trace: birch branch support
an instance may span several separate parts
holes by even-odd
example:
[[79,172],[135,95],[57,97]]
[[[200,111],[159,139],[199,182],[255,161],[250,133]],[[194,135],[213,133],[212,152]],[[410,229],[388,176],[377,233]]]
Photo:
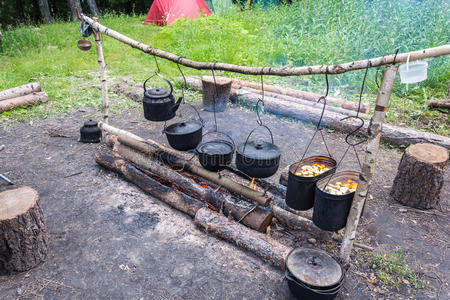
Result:
[[[99,68],[99,72],[101,84],[102,102],[102,111],[103,117],[102,119],[104,123],[109,123],[109,108],[108,93],[106,73],[106,65],[104,59],[103,48],[102,46],[101,35],[99,31],[94,30],[94,35],[96,47],[97,57]],[[106,137],[105,133],[102,130],[102,140],[105,141]],[[94,18],[97,22],[98,22],[98,19]]]
[[166,51],[156,49],[132,39],[97,22],[81,13],[81,17],[96,30],[134,48],[138,49],[145,53],[151,54],[185,66],[200,70],[210,70],[212,69],[252,75],[266,75],[289,76],[300,75],[323,74],[339,74],[354,70],[365,69],[370,62],[370,67],[377,67],[394,63],[394,56],[396,63],[405,62],[410,55],[410,61],[446,55],[450,55],[450,45],[446,45],[405,53],[400,53],[396,55],[389,55],[375,58],[332,65],[323,65],[296,67],[289,68],[287,67],[249,67],[218,62],[199,62],[184,58]]
[[360,175],[359,182],[352,204],[347,221],[340,251],[340,257],[346,266],[349,263],[351,251],[353,246],[360,217],[367,195],[369,187],[371,183],[375,168],[383,124],[389,104],[390,98],[398,69],[398,66],[388,66],[383,71],[382,80],[377,99],[375,110],[368,129],[368,139],[366,147],[364,161]]

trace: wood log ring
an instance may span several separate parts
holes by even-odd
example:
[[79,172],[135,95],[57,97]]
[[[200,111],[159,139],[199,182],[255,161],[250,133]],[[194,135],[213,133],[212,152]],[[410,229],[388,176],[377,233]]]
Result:
[[399,165],[397,174],[394,180],[391,192],[391,196],[397,201],[405,205],[417,208],[426,209],[435,207],[439,204],[440,198],[440,194],[444,180],[444,170],[449,159],[448,151],[444,148],[433,144],[424,143],[420,143],[408,147],[403,155]]
[[39,205],[39,195],[35,190],[29,187],[21,187],[19,188],[5,191],[0,194],[0,275],[11,274],[30,270],[44,261],[47,255],[47,242],[46,229],[42,211]]

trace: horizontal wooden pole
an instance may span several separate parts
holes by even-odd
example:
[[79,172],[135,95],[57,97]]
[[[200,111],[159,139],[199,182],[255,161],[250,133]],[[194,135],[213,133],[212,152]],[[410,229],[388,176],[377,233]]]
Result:
[[90,25],[94,29],[123,43],[149,54],[189,67],[200,70],[212,70],[210,69],[253,75],[265,75],[288,76],[322,74],[339,74],[356,70],[364,69],[369,65],[371,67],[377,67],[394,63],[394,58],[396,63],[405,62],[409,55],[409,61],[413,61],[432,57],[436,57],[450,54],[450,45],[446,45],[415,51],[404,53],[399,53],[396,55],[391,55],[339,64],[295,67],[250,67],[219,62],[200,62],[184,58],[169,52],[158,49],[152,47],[134,40],[95,21],[89,17],[81,14],[81,18]]

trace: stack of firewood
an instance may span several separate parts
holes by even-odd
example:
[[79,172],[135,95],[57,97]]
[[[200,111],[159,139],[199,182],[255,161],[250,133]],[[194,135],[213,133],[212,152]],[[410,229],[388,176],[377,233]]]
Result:
[[40,86],[37,82],[28,84],[1,91],[0,92],[0,113],[7,111],[15,107],[26,106],[30,105],[36,102],[48,102],[48,95],[42,91]]
[[295,214],[285,207],[284,201],[278,194],[281,186],[258,180],[258,188],[251,188],[247,178],[233,176],[230,171],[211,172],[189,159],[190,155],[168,148],[152,140],[145,140],[129,132],[122,130],[101,122],[99,126],[103,131],[109,133],[107,140],[113,150],[98,152],[95,156],[95,161],[104,167],[118,173],[150,195],[180,211],[184,212],[194,218],[194,222],[201,228],[250,251],[275,265],[283,268],[287,256],[292,248],[284,245],[265,234],[274,219],[283,226],[288,228],[306,231],[317,239],[330,239],[331,235],[321,230],[314,225],[311,220]]

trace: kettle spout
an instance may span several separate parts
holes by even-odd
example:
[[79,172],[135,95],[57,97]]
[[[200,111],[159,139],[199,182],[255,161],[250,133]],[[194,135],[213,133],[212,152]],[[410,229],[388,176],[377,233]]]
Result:
[[177,111],[183,99],[184,98],[180,97],[172,108],[171,108],[174,113]]

